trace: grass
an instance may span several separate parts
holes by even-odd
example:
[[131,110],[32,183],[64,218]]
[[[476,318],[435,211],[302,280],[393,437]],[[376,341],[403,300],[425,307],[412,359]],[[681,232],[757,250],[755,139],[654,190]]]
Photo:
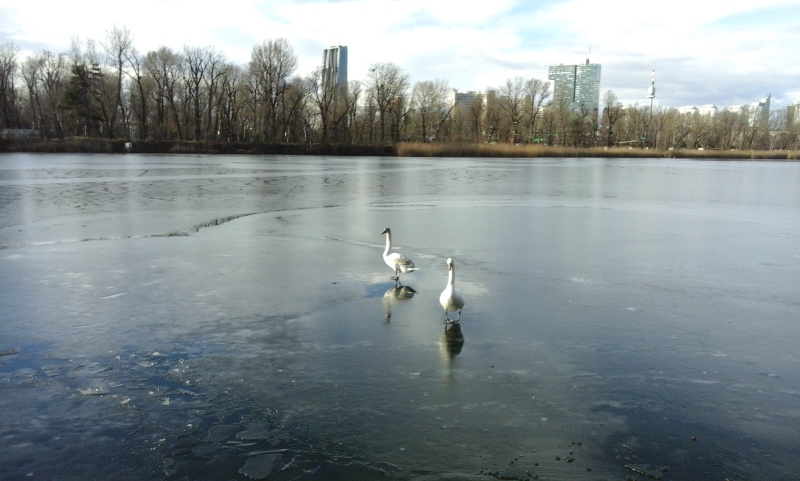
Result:
[[398,156],[405,157],[492,157],[515,158],[559,157],[642,158],[679,158],[702,159],[745,160],[767,159],[776,160],[800,160],[800,151],[710,150],[678,149],[674,150],[630,148],[626,147],[602,147],[582,148],[554,147],[537,145],[491,144],[422,143],[399,143],[396,148]]

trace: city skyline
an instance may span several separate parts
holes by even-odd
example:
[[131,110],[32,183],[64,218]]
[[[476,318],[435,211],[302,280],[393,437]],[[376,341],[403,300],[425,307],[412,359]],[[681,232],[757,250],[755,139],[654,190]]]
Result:
[[134,36],[134,45],[141,53],[159,48],[214,47],[234,63],[246,65],[253,47],[269,39],[285,38],[298,56],[297,75],[303,76],[322,66],[319,52],[332,45],[349,46],[348,71],[350,80],[366,80],[369,65],[391,61],[411,76],[411,82],[442,79],[459,92],[480,91],[499,87],[508,79],[519,77],[547,80],[549,65],[582,63],[587,58],[604,67],[599,96],[610,90],[626,105],[648,105],[647,91],[654,62],[658,70],[656,106],[673,107],[712,104],[722,107],[747,104],[771,94],[773,111],[800,101],[800,55],[795,51],[800,42],[800,5],[796,1],[766,0],[758,5],[739,0],[695,3],[680,0],[663,9],[645,8],[631,1],[551,0],[530,5],[524,1],[500,0],[487,4],[471,1],[425,2],[421,0],[318,0],[252,1],[233,0],[212,13],[185,0],[141,0],[135,8],[91,0],[68,3],[46,0],[35,4],[0,0],[0,43],[12,43],[22,49],[21,57],[46,49],[55,52],[67,52],[73,37],[102,43],[113,27],[126,27]]

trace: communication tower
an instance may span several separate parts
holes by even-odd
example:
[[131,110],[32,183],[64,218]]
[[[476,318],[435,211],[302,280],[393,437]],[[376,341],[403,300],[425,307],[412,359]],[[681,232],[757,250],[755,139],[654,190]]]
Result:
[[650,114],[652,117],[653,102],[655,95],[656,90],[655,89],[655,79],[654,81],[655,73],[655,65],[653,65],[651,77],[651,82],[648,88],[647,93],[647,97],[650,101]]

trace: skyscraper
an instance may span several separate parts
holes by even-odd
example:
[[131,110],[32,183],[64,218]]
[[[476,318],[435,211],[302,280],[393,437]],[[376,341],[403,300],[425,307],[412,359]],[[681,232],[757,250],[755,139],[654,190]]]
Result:
[[554,89],[553,102],[563,101],[570,110],[580,111],[582,107],[590,111],[599,109],[601,64],[589,64],[589,59],[586,59],[586,63],[577,65],[567,65],[549,66],[548,79],[554,82]]
[[346,88],[348,80],[347,65],[347,46],[333,46],[324,50],[323,57],[323,85],[338,85]]
[[767,124],[769,120],[771,94],[770,94],[756,102],[752,102],[749,107],[750,121],[750,125]]

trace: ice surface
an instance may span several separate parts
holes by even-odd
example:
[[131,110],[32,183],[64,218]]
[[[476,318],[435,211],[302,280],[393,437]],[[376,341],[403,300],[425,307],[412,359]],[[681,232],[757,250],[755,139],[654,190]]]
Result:
[[[528,160],[9,154],[0,156],[0,346],[1,478],[60,473],[71,479],[466,479],[489,476],[511,479],[621,479],[642,472],[667,479],[791,479],[800,469],[796,424],[800,411],[800,328],[796,321],[800,306],[800,163],[589,159]],[[447,326],[437,297],[447,282],[447,257],[459,262],[458,284],[468,301],[459,326]],[[396,286],[381,257],[386,226],[396,232],[395,244],[420,267]]]

